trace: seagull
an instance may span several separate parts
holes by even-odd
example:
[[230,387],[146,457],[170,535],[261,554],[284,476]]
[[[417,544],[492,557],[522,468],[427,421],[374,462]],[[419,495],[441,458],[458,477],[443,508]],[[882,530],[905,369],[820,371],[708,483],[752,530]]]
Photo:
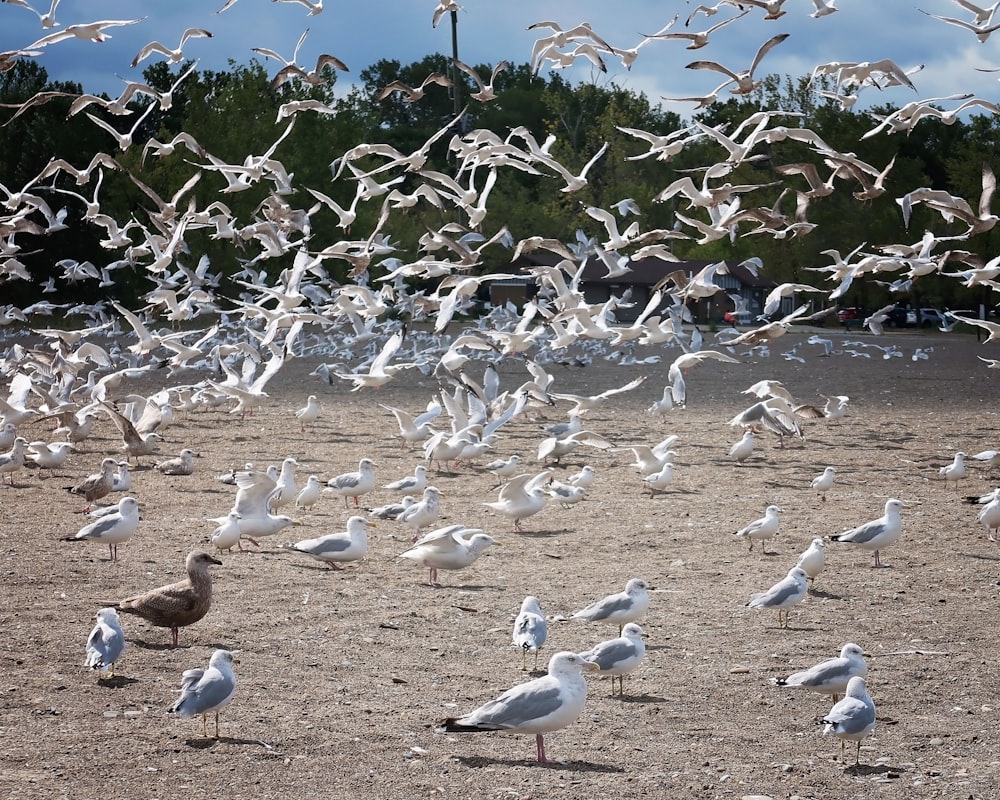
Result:
[[488,507],[499,513],[512,519],[514,531],[522,532],[521,520],[540,512],[546,504],[548,497],[545,489],[542,485],[549,475],[549,470],[535,475],[527,473],[516,476],[501,487],[497,501],[483,503]]
[[947,483],[957,491],[961,480],[967,476],[966,464],[964,460],[966,456],[965,452],[960,451],[955,454],[952,464],[939,468],[939,474],[945,479]]
[[392,81],[388,84],[376,95],[375,100],[380,102],[396,92],[403,94],[403,102],[412,103],[423,99],[427,85],[434,84],[448,88],[453,87],[453,82],[443,73],[431,72],[418,86],[414,87],[408,85],[399,80]]
[[[118,463],[114,458],[104,458],[102,462],[100,472],[91,474],[77,485],[65,488],[71,493],[83,496],[88,504],[86,510],[90,510],[94,502],[104,497],[112,491],[114,476]],[[0,470],[3,466],[2,459],[0,456]]]
[[298,409],[295,413],[296,418],[300,421],[300,428],[302,433],[304,433],[308,424],[313,422],[319,417],[321,410],[321,406],[317,399],[316,395],[309,395],[306,402],[306,405]]
[[115,609],[110,607],[100,609],[95,616],[97,621],[88,638],[86,645],[86,654],[84,666],[97,670],[103,671],[108,670],[112,678],[115,673],[115,664],[123,655],[126,645],[125,637],[121,627],[119,617]]
[[750,456],[754,449],[754,435],[752,429],[746,429],[741,439],[732,445],[729,451],[729,456],[735,460],[741,466]]
[[460,717],[444,719],[437,729],[441,732],[467,732],[492,731],[535,734],[537,759],[541,763],[551,763],[545,754],[543,734],[564,728],[576,721],[584,709],[588,687],[582,674],[582,670],[599,670],[599,666],[575,653],[563,651],[555,654],[550,658],[547,675],[516,686],[478,708]]
[[219,711],[230,703],[235,695],[237,683],[233,668],[235,660],[231,652],[224,649],[216,649],[210,658],[207,669],[189,669],[182,673],[180,696],[168,709],[168,713],[175,713],[186,719],[201,714],[203,721],[203,734],[207,739],[207,715],[214,712],[215,716],[215,739],[219,739]]
[[0,455],[0,475],[7,474],[10,486],[14,486],[13,474],[23,468],[27,456],[26,449],[29,443],[24,437],[18,436],[13,440],[11,448],[8,452]]
[[101,401],[100,405],[106,412],[120,432],[123,440],[122,449],[126,451],[127,459],[135,458],[137,465],[141,456],[155,453],[163,437],[156,432],[140,433],[130,419],[119,412],[108,403]]
[[807,595],[807,573],[800,567],[796,566],[789,570],[786,577],[764,592],[754,594],[746,606],[750,608],[771,608],[777,610],[778,615],[779,627],[787,628],[790,611],[791,607],[804,600]]
[[618,676],[620,697],[624,697],[623,679],[624,675],[636,671],[643,660],[646,650],[644,639],[646,635],[642,628],[634,622],[630,622],[623,626],[621,637],[602,642],[579,654],[581,658],[598,664],[602,673],[610,674],[612,681],[612,696],[614,696],[614,678]]
[[761,541],[762,553],[767,554],[764,544],[766,540],[776,536],[779,528],[779,513],[783,510],[774,504],[767,506],[763,517],[757,519],[735,532],[734,537],[745,538],[749,541],[749,548],[752,552],[753,541],[757,539]]
[[422,491],[426,488],[427,472],[427,468],[423,464],[415,466],[413,475],[408,475],[398,480],[386,484],[383,488],[393,491],[400,492],[405,494]]
[[112,562],[117,562],[117,545],[128,541],[137,531],[140,518],[139,514],[140,504],[136,498],[130,497],[124,497],[119,502],[116,509],[110,513],[104,514],[93,522],[83,527],[73,536],[65,538],[69,541],[78,541],[89,540],[106,543],[109,549],[109,557]]
[[440,515],[440,490],[433,486],[426,486],[423,491],[421,500],[414,503],[404,510],[396,519],[414,531],[412,541],[416,541],[419,537],[421,530],[437,520]]
[[506,459],[500,459],[487,463],[484,468],[498,477],[498,487],[503,483],[504,479],[513,475],[520,471],[522,462],[522,456],[515,454]]
[[321,496],[321,486],[318,476],[310,474],[305,485],[296,497],[295,502],[296,508],[309,510],[318,502]]
[[539,599],[534,596],[528,596],[523,599],[518,615],[515,620],[512,634],[513,644],[522,651],[522,670],[526,670],[526,654],[531,650],[534,654],[534,665],[533,669],[537,669],[538,653],[547,638],[547,621],[541,609]]
[[648,584],[643,579],[633,578],[627,582],[624,591],[607,596],[571,614],[569,618],[594,622],[605,621],[619,624],[619,634],[623,630],[622,626],[629,622],[636,622],[648,610],[650,599],[648,593]]
[[487,102],[495,100],[497,96],[494,89],[494,83],[498,74],[503,71],[511,68],[511,62],[504,60],[500,61],[492,70],[489,81],[485,83],[474,69],[455,58],[453,62],[455,67],[469,76],[476,83],[477,90],[469,93],[469,96],[481,102]]
[[832,695],[834,702],[845,693],[850,680],[855,677],[863,677],[867,675],[868,669],[863,648],[854,643],[846,643],[841,649],[838,657],[827,659],[805,670],[794,673],[785,678],[775,679],[777,686],[802,687],[823,694]]
[[1000,491],[996,491],[991,494],[991,499],[986,502],[977,516],[977,521],[986,526],[989,540],[996,541],[995,532],[1000,530]]
[[177,475],[184,476],[193,474],[194,470],[194,462],[193,460],[196,455],[194,451],[188,448],[184,448],[180,452],[177,458],[171,459],[156,463],[154,468],[158,471],[165,475]]
[[468,528],[460,523],[436,529],[423,536],[399,557],[416,561],[429,569],[428,586],[438,586],[437,573],[439,569],[452,570],[464,569],[474,563],[488,547],[500,544],[480,529]]
[[188,40],[192,38],[210,38],[214,35],[207,30],[199,28],[187,28],[182,34],[177,48],[171,49],[157,41],[150,42],[139,51],[131,62],[130,67],[134,68],[141,62],[154,53],[159,53],[168,57],[168,63],[180,63],[185,59],[182,49]]
[[832,489],[834,481],[835,467],[831,466],[827,466],[821,474],[814,477],[810,484],[811,488],[820,493],[821,501],[826,502],[826,494]]
[[874,568],[889,566],[880,562],[880,550],[896,541],[902,533],[902,523],[900,511],[906,504],[898,499],[890,499],[885,503],[884,514],[881,518],[865,523],[857,527],[829,537],[831,541],[851,543],[874,552]]
[[867,691],[864,677],[854,676],[848,682],[844,698],[835,704],[821,721],[826,724],[822,733],[835,735],[841,739],[841,760],[843,760],[845,740],[851,740],[857,742],[856,764],[860,764],[860,742],[874,731],[876,723],[876,711],[874,703]]
[[592,465],[585,465],[576,473],[566,478],[566,483],[578,487],[588,489],[592,486],[596,476],[596,472]]
[[359,505],[358,497],[375,489],[376,479],[374,469],[375,465],[371,458],[362,458],[359,462],[358,471],[340,474],[328,480],[325,491],[344,498],[346,508],[349,504],[347,498],[353,498],[355,506]]
[[239,523],[241,516],[238,512],[232,511],[225,517],[215,518],[208,520],[219,523],[210,536],[210,541],[220,554],[222,550],[230,551],[234,545],[242,549],[240,542],[242,536]]
[[45,469],[51,472],[64,464],[74,446],[72,442],[61,442],[47,443],[43,441],[33,441],[28,444],[24,459],[33,463],[41,470]]
[[599,394],[588,396],[552,393],[552,397],[562,400],[566,400],[575,403],[574,407],[568,412],[570,415],[577,414],[584,410],[591,410],[600,406],[613,396],[630,391],[638,387],[647,379],[644,375],[616,388],[607,390]]
[[651,498],[658,492],[665,492],[667,488],[673,481],[673,471],[674,467],[673,463],[668,461],[663,464],[659,471],[646,475],[641,479],[650,492]]
[[283,545],[284,549],[305,554],[328,565],[331,570],[341,570],[338,564],[362,559],[366,555],[368,547],[367,529],[376,524],[360,516],[350,516],[346,524],[347,530]]
[[269,503],[277,488],[277,482],[265,472],[250,470],[236,473],[236,484],[238,488],[232,511],[239,515],[239,525],[241,536],[246,538],[254,544],[258,544],[254,538],[274,535],[290,525],[301,525],[299,521],[285,515],[275,515],[271,513]]
[[734,72],[728,68],[714,61],[695,61],[685,66],[689,69],[708,69],[722,73],[729,78],[728,85],[733,83],[737,85],[729,91],[734,94],[745,95],[752,93],[762,82],[753,79],[753,73],[765,55],[773,48],[788,38],[789,34],[785,33],[776,35],[761,45],[754,57],[749,68],[738,73]]
[[298,489],[295,479],[295,469],[299,464],[293,457],[286,457],[282,462],[275,484],[274,490],[268,498],[268,506],[271,512],[275,512],[281,508],[292,503],[297,495]]
[[202,551],[190,551],[185,561],[185,566],[188,576],[185,580],[153,589],[141,594],[126,598],[113,605],[116,611],[139,615],[154,626],[171,628],[171,645],[178,647],[179,628],[195,623],[204,617],[211,607],[212,593],[212,577],[208,567],[212,564],[219,565],[221,561]]
[[805,571],[810,583],[813,584],[816,578],[822,571],[825,567],[825,559],[824,540],[819,537],[814,537],[811,542],[808,548],[800,554],[796,562],[796,566],[800,567]]

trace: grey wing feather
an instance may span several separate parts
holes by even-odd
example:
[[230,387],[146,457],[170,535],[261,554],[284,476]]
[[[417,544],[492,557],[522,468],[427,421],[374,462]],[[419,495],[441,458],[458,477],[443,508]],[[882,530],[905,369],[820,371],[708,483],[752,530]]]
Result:
[[538,688],[513,687],[496,699],[485,704],[466,717],[459,720],[461,724],[473,725],[491,729],[510,729],[517,728],[554,713],[562,706],[559,686],[550,686]]
[[629,598],[606,598],[578,612],[573,616],[578,616],[593,620],[602,620],[617,612],[627,610],[631,602]]
[[636,649],[634,644],[613,640],[600,644],[580,656],[597,663],[603,671],[636,656]]

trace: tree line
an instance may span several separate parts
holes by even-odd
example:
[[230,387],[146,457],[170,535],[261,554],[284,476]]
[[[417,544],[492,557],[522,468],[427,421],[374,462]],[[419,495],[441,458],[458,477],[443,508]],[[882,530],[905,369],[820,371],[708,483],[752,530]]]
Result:
[[[148,88],[171,96],[167,105],[144,92],[132,96],[132,114],[115,116],[96,102],[69,116],[71,105],[85,90],[78,84],[49,81],[44,67],[25,59],[0,76],[0,102],[8,113],[0,131],[0,177],[8,203],[57,156],[80,168],[102,151],[114,157],[122,169],[103,169],[98,196],[101,214],[138,229],[132,239],[141,243],[143,230],[155,233],[157,223],[150,211],[171,200],[198,172],[206,159],[181,143],[162,156],[146,142],[167,143],[182,131],[224,164],[242,164],[248,154],[266,154],[290,120],[277,118],[283,104],[312,99],[329,107],[330,113],[299,112],[292,130],[272,153],[294,182],[279,199],[293,209],[312,209],[317,201],[304,187],[312,187],[347,208],[356,194],[349,172],[335,179],[339,160],[360,143],[385,143],[408,155],[451,124],[427,151],[425,168],[449,174],[456,168],[449,146],[453,133],[487,128],[501,137],[521,126],[540,140],[554,134],[551,154],[566,165],[580,167],[607,142],[609,148],[588,173],[588,184],[578,192],[560,193],[551,176],[510,169],[499,174],[480,233],[488,237],[505,225],[515,241],[533,235],[572,241],[577,230],[600,237],[600,225],[583,211],[587,205],[605,207],[631,197],[642,210],[642,229],[677,227],[677,214],[697,216],[682,194],[660,203],[652,199],[673,180],[687,174],[699,185],[704,167],[724,160],[725,152],[708,136],[693,141],[667,160],[644,156],[650,145],[621,130],[629,127],[665,137],[696,122],[729,131],[764,107],[790,113],[773,123],[810,129],[835,149],[882,167],[893,162],[880,196],[859,200],[846,184],[810,201],[806,214],[815,227],[789,236],[746,235],[699,244],[692,240],[670,240],[671,250],[678,259],[761,259],[771,279],[816,284],[823,277],[807,270],[833,263],[828,252],[918,242],[925,229],[939,236],[962,233],[961,223],[947,224],[938,213],[916,206],[907,230],[896,198],[913,188],[926,186],[976,201],[980,194],[982,165],[994,163],[1000,137],[993,116],[975,115],[946,124],[934,118],[921,121],[910,132],[861,137],[897,108],[889,105],[862,110],[847,109],[815,92],[808,77],[769,76],[752,95],[722,99],[684,118],[641,94],[608,82],[570,83],[557,74],[535,76],[527,64],[515,65],[495,76],[496,100],[483,104],[468,97],[473,87],[461,73],[457,103],[465,114],[455,123],[456,89],[432,85],[416,103],[397,92],[377,101],[381,89],[396,79],[415,87],[432,73],[449,73],[451,58],[432,54],[409,65],[382,59],[360,73],[360,84],[337,97],[338,74],[328,65],[317,83],[290,80],[272,88],[267,62],[230,63],[226,71],[194,70],[194,65],[152,64],[142,74]],[[123,255],[101,246],[102,232],[83,216],[98,179],[81,184],[64,171],[27,189],[45,196],[52,208],[67,207],[66,229],[45,237],[24,236],[17,256],[39,283],[61,275],[60,259],[90,260],[98,267]],[[807,143],[789,138],[766,145],[723,177],[733,184],[762,185],[743,198],[743,207],[773,205],[785,187],[809,188],[801,177],[778,171],[789,164],[812,164],[825,176],[831,169]],[[177,209],[207,209],[219,201],[240,224],[251,224],[275,188],[261,182],[227,194],[224,171],[207,170],[175,200]],[[419,237],[449,222],[464,222],[455,211],[420,202],[387,220],[383,229],[403,260],[416,259]],[[238,239],[221,237],[212,226],[189,225],[181,258],[193,265],[204,255],[225,278],[240,273],[246,260]],[[917,305],[974,308],[983,297],[952,279],[930,273],[898,299]],[[308,247],[316,251],[375,226],[381,203],[359,203],[355,222],[343,230],[331,215],[314,214]],[[154,286],[144,270],[119,264],[115,282],[120,299],[138,298]],[[874,307],[895,298],[877,281],[857,281],[840,304]],[[59,299],[84,301],[102,294],[95,281],[60,282]],[[993,230],[954,245],[988,261],[996,250]],[[13,302],[37,300],[38,286],[8,278],[5,289]],[[121,132],[138,125],[125,150],[87,115],[102,118]],[[510,262],[510,251],[491,248],[478,269],[489,273]],[[357,158],[356,166],[374,170],[385,161],[374,155]],[[18,105],[47,92],[52,98],[19,112]],[[259,262],[255,268],[276,274],[288,263]],[[407,173],[398,188],[410,191],[421,178]],[[348,280],[347,266],[330,269],[334,279]]]

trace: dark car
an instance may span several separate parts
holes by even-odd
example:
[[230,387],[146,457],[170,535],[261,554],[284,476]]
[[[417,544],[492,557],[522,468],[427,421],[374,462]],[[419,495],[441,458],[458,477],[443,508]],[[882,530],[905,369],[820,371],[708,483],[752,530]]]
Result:
[[905,308],[899,307],[894,307],[888,314],[886,325],[890,327],[906,327],[909,323],[908,312]]

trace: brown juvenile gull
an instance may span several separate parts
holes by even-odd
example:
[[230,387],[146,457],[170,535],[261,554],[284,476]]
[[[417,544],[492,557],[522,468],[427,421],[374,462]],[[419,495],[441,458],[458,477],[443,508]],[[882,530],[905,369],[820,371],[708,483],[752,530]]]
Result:
[[101,404],[121,433],[123,441],[123,448],[127,454],[127,459],[135,458],[137,465],[141,456],[153,454],[162,438],[159,434],[152,432],[142,435],[137,430],[134,424],[128,418],[121,414],[108,404],[103,402]]
[[598,670],[600,666],[574,653],[565,651],[554,654],[550,660],[547,675],[513,687],[494,699],[461,717],[445,719],[437,728],[438,732],[470,732],[491,731],[536,734],[537,760],[542,763],[549,762],[545,754],[543,734],[564,728],[576,721],[584,709],[587,693],[586,681],[583,676],[583,670]]
[[210,609],[212,596],[212,578],[208,568],[210,564],[218,565],[223,563],[205,552],[196,550],[189,553],[185,562],[188,578],[179,582],[167,585],[124,599],[113,605],[118,611],[138,615],[154,626],[170,628],[172,645],[176,647],[178,643],[179,628],[195,623],[204,617]]
[[76,485],[71,487],[65,487],[70,493],[82,496],[88,503],[88,511],[95,501],[104,497],[112,491],[115,473],[119,462],[112,458],[105,458],[102,462],[100,472],[92,474]]

